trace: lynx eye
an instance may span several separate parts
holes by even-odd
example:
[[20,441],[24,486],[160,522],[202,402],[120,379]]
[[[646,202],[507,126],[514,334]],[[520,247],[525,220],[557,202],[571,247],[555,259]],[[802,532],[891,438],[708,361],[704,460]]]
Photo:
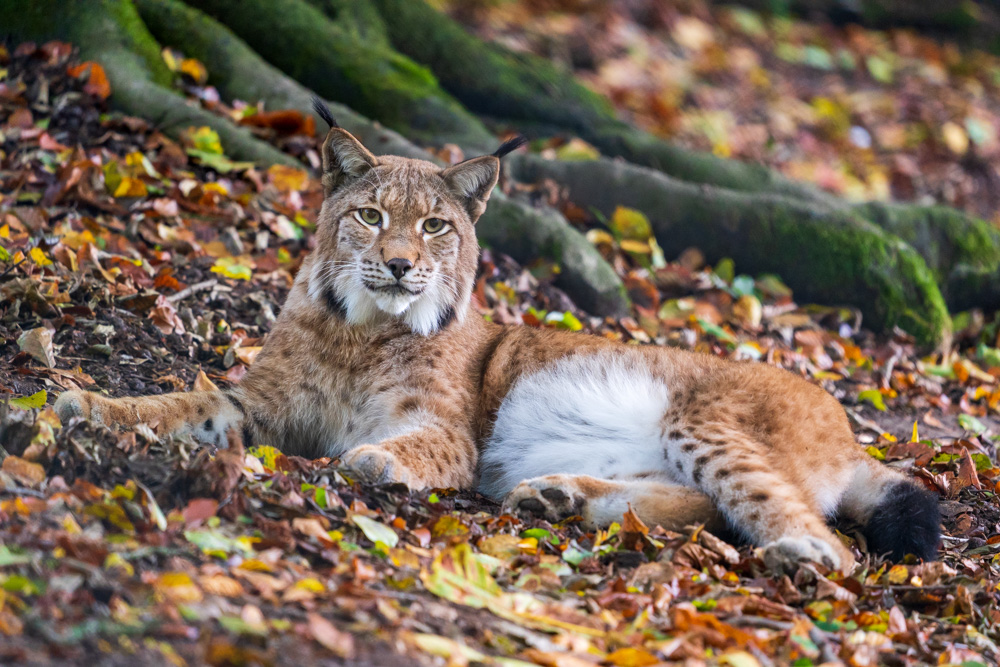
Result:
[[436,234],[442,231],[445,227],[447,223],[444,220],[436,218],[429,218],[423,222],[423,231],[428,234]]
[[378,210],[371,208],[366,208],[356,211],[355,216],[363,223],[367,225],[377,227],[381,225],[382,221],[382,214]]

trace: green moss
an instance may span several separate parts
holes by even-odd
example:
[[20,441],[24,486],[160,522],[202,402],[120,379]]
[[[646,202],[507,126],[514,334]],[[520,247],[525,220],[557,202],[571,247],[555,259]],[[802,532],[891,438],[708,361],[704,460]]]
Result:
[[878,203],[871,203],[859,207],[859,211],[886,231],[899,237],[916,249],[926,260],[943,292],[949,307],[956,312],[972,308],[1000,308],[1000,230],[989,223],[950,208],[939,206],[927,207]]
[[950,319],[933,274],[921,257],[909,246],[847,210],[826,208],[786,197],[744,193],[681,182],[654,171],[619,162],[562,163],[519,154],[507,163],[516,178],[530,182],[549,177],[569,187],[571,199],[579,205],[594,207],[609,215],[618,204],[641,210],[649,217],[658,241],[668,256],[676,255],[692,245],[700,248],[711,262],[727,256],[733,258],[741,273],[776,273],[794,290],[797,301],[859,306],[868,327],[886,330],[898,325],[926,344],[940,344],[950,336]]
[[359,112],[411,136],[426,140],[445,140],[485,146],[492,143],[492,137],[479,122],[439,87],[430,71],[387,47],[378,39],[366,39],[350,21],[334,22],[318,9],[303,0],[284,0],[280,3],[263,0],[202,0],[197,7],[227,26],[266,60],[294,79],[325,97],[342,102]]
[[[124,65],[133,76],[149,79],[156,84],[169,84],[172,76],[161,59],[159,46],[149,33],[129,0],[34,0],[30,2],[0,2],[0,25],[16,40],[44,40],[56,38],[72,42],[79,47],[83,58],[96,60],[98,55],[115,54],[130,61]],[[113,94],[116,84],[121,86],[124,82],[111,80]]]

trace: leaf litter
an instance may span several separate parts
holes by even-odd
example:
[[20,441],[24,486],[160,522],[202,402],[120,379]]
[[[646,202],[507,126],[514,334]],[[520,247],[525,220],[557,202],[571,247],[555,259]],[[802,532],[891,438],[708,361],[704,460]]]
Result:
[[[20,45],[3,56],[7,75],[1,88],[0,329],[3,333],[0,370],[0,662],[77,663],[119,655],[147,663],[231,665],[329,661],[361,664],[650,665],[665,662],[746,666],[780,664],[994,664],[998,657],[1000,534],[994,438],[1000,430],[1000,322],[970,314],[952,352],[922,357],[905,334],[875,337],[851,309],[799,305],[777,276],[742,276],[730,260],[709,267],[696,248],[664,259],[640,213],[622,209],[607,221],[580,215],[546,184],[518,195],[559,206],[582,228],[622,276],[636,306],[631,316],[615,320],[591,317],[551,284],[559,268],[542,262],[523,268],[498,252],[483,251],[473,299],[483,316],[502,323],[581,330],[634,344],[671,345],[754,363],[773,363],[810,378],[840,399],[856,423],[859,441],[873,456],[906,470],[941,496],[946,531],[941,562],[888,564],[867,556],[851,578],[804,565],[794,577],[769,577],[753,549],[695,526],[679,534],[644,524],[631,512],[607,529],[585,533],[576,522],[520,521],[474,493],[443,489],[413,493],[400,486],[362,487],[332,460],[290,457],[267,445],[245,450],[237,438],[223,451],[157,435],[155,423],[123,434],[81,422],[61,424],[47,404],[63,389],[99,387],[115,396],[231,386],[252,365],[309,244],[321,193],[306,167],[317,148],[317,137],[262,128],[263,135],[305,160],[302,170],[263,169],[226,162],[224,148],[195,127],[190,145],[171,141],[142,120],[107,113],[96,64],[80,79],[68,45]],[[863,548],[852,526],[839,526],[846,541]]]

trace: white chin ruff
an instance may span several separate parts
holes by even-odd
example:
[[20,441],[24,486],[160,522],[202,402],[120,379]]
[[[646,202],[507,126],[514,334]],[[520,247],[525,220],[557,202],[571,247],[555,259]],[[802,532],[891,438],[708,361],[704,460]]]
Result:
[[399,294],[395,294],[379,293],[377,292],[372,295],[379,310],[394,316],[402,315],[419,297],[419,295],[414,295],[405,293]]

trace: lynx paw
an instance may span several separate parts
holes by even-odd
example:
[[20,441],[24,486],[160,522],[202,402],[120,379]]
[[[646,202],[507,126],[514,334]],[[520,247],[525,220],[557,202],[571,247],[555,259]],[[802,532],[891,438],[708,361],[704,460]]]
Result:
[[363,445],[347,452],[341,459],[342,463],[357,474],[364,482],[373,484],[384,483],[402,483],[412,487],[414,481],[408,469],[398,461],[394,455],[383,448],[375,445]]
[[850,555],[850,562],[845,562],[845,556],[827,542],[819,538],[810,536],[801,537],[784,537],[765,545],[762,549],[762,556],[767,568],[773,572],[793,574],[801,562],[811,562],[821,564],[832,570],[849,569],[853,566],[853,557]]
[[59,397],[54,405],[54,409],[61,420],[64,424],[74,417],[82,417],[86,419],[92,419],[92,397],[90,393],[82,390],[71,390],[62,393]]
[[531,479],[522,482],[511,491],[504,500],[503,507],[505,512],[518,514],[524,516],[534,516],[554,522],[576,515],[584,515],[586,511],[587,499],[565,475],[550,475]]

